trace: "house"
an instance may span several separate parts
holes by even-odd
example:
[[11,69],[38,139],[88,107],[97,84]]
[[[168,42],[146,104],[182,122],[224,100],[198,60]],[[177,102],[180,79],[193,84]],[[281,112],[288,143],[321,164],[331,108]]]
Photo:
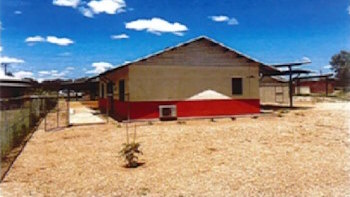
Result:
[[208,117],[227,116],[260,113],[259,82],[259,73],[273,68],[269,67],[258,61],[209,38],[202,36],[189,41],[137,60],[107,71],[100,75],[100,86],[99,107],[101,111],[106,112],[118,120],[135,119],[151,119],[171,117],[179,118],[192,117]]
[[334,92],[335,82],[334,78],[330,78],[326,80],[327,79],[321,78],[317,78],[319,79],[306,79],[300,80],[296,82],[293,89],[294,89],[295,94],[301,95],[320,94],[331,94]]
[[289,89],[288,82],[289,81],[284,78],[276,76],[273,76],[269,77],[265,77],[261,78],[260,83],[260,103],[263,104],[289,104]]
[[33,81],[29,79],[22,79],[7,75],[4,71],[0,69],[0,99],[5,98],[11,98],[23,96],[30,91],[33,85]]

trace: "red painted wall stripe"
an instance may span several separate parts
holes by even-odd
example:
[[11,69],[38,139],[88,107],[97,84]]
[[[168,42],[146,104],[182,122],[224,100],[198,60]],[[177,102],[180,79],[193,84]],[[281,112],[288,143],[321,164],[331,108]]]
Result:
[[[159,105],[177,105],[177,116],[180,117],[212,116],[235,115],[258,113],[260,112],[260,103],[259,99],[233,99],[231,100],[206,100],[184,101],[158,101],[136,102],[121,102],[114,100],[113,106],[113,110],[114,114],[111,113],[112,116],[119,120],[123,120],[127,119],[128,115],[128,107],[130,119],[150,119],[159,118]],[[99,99],[99,106],[102,111],[106,112],[107,103],[107,99]]]

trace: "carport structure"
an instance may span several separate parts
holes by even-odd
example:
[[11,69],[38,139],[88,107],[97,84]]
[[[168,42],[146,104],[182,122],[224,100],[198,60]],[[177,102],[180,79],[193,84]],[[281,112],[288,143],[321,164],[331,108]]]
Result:
[[[261,72],[261,76],[262,78],[266,76],[288,76],[289,80],[288,79],[289,91],[289,98],[290,102],[289,102],[291,109],[293,106],[293,75],[297,75],[297,77],[298,77],[303,74],[309,74],[313,71],[302,69],[293,69],[294,67],[303,66],[301,65],[312,63],[310,62],[292,62],[294,63],[289,63],[273,64],[269,65],[270,69],[271,67],[275,69],[271,69],[267,70]],[[280,70],[277,68],[287,68],[287,70]]]

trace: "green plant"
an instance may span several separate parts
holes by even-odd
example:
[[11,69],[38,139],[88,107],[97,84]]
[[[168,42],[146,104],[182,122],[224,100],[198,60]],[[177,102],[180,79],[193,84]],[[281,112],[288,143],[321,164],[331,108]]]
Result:
[[125,158],[126,162],[127,162],[126,166],[130,168],[133,168],[138,167],[139,163],[136,161],[138,161],[138,157],[137,154],[143,154],[141,150],[139,150],[140,144],[141,143],[136,142],[133,142],[129,143],[123,143],[123,147],[121,151],[120,150],[120,155]]
[[139,189],[138,194],[142,196],[148,195],[146,194],[149,193],[150,191],[150,189],[146,187],[143,187]]

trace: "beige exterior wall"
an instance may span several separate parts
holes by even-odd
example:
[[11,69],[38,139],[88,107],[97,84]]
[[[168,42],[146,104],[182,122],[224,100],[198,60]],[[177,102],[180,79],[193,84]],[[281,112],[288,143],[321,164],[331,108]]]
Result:
[[[125,81],[126,94],[130,93],[129,101],[156,101],[179,100],[184,100],[203,91],[210,89],[235,99],[259,99],[259,64],[244,57],[208,40],[202,39],[162,53],[132,64],[124,68],[113,71],[104,75],[115,82],[114,99],[118,99],[118,81],[123,78]],[[242,78],[243,88],[243,95],[232,95],[232,77],[238,77]]]
[[275,79],[271,77],[265,77],[260,80],[260,102],[263,104],[289,104],[289,90],[288,83]]
[[[219,67],[197,66],[131,66],[129,75],[130,99],[133,101],[155,101],[178,100],[184,100],[203,91],[210,89],[236,99],[259,99],[258,66],[251,65],[253,66],[227,66]],[[232,95],[232,77],[242,77],[243,87],[243,95]]]
[[264,86],[260,87],[260,102],[263,104],[289,104],[289,90],[288,86],[276,85],[272,85],[270,86]]

